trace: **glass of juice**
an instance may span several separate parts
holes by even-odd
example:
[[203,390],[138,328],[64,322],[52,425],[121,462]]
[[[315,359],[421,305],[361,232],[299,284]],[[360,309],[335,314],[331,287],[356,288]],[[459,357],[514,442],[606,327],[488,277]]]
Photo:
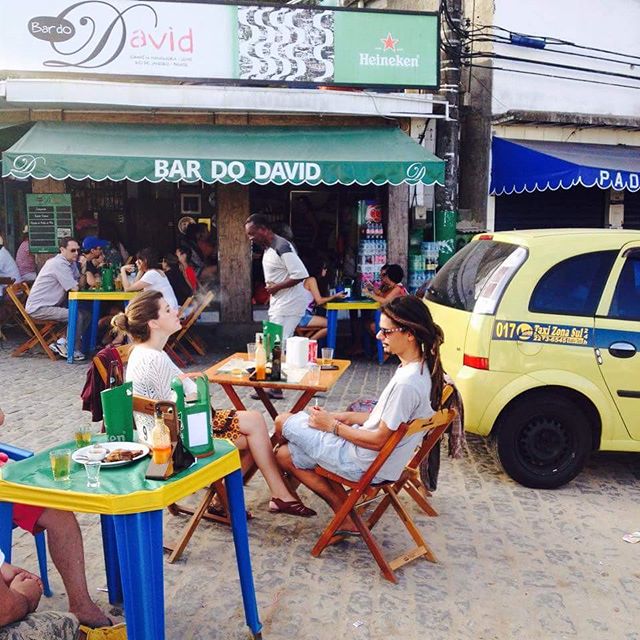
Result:
[[75,438],[76,448],[81,448],[90,445],[92,440],[92,434],[90,428],[87,426],[79,426],[75,432]]
[[50,460],[53,478],[55,481],[66,482],[70,480],[71,460],[71,449],[58,449],[50,451]]

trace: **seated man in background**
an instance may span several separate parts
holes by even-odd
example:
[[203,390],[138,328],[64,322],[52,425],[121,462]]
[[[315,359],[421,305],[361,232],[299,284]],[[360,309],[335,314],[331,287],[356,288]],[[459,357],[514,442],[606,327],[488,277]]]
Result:
[[[53,509],[14,504],[13,517],[14,524],[33,534],[43,530],[47,531],[47,538],[50,555],[63,580],[68,597],[71,616],[58,613],[44,616],[45,622],[53,617],[55,622],[67,635],[48,636],[58,639],[75,637],[77,622],[92,627],[110,626],[112,622],[91,599],[86,582],[83,543],[80,528],[73,513]],[[28,638],[32,636],[19,634],[11,635],[3,626],[21,620],[37,608],[43,589],[40,579],[35,575],[4,562],[4,554],[0,550],[0,640],[6,638]],[[0,467],[8,461],[4,454],[0,460]],[[4,414],[0,408],[0,427],[4,421]]]
[[[84,286],[85,278],[79,274],[77,263],[80,246],[76,240],[66,236],[60,240],[60,253],[46,261],[33,284],[26,303],[26,311],[34,320],[53,320],[59,322],[68,322],[67,296],[69,291],[76,291]],[[79,309],[76,339],[76,344],[72,346],[74,350],[74,360],[78,361],[86,359],[81,350],[81,343],[82,335],[89,322],[89,314]],[[61,337],[58,341],[49,345],[52,350],[63,358],[67,358],[67,347],[65,339]]]
[[35,279],[37,275],[37,268],[34,255],[30,252],[28,226],[25,226],[23,230],[22,242],[20,244],[16,253],[15,260],[21,276],[21,281],[32,283]]
[[[10,278],[17,282],[21,281],[20,273],[17,265],[10,253],[4,246],[4,241],[2,236],[0,236],[0,277],[6,278]],[[4,291],[4,286],[0,285],[0,298],[2,298]]]

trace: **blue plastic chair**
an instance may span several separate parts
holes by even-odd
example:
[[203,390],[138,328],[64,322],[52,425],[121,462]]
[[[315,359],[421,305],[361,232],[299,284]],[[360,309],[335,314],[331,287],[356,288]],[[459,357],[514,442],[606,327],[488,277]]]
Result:
[[[52,595],[48,579],[47,558],[45,532],[43,531],[34,535],[41,579],[43,584],[43,592],[46,597],[51,597]],[[31,451],[3,443],[0,443],[0,452],[5,453],[11,460],[18,461],[34,456]],[[11,563],[11,533],[10,531],[8,548],[3,551],[7,562]]]

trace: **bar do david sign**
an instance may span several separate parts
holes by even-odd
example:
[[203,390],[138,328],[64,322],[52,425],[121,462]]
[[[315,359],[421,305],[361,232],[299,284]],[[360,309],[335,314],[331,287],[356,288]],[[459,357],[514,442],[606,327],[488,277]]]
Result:
[[403,88],[437,88],[439,81],[439,18],[437,14],[308,7],[297,5],[241,5],[195,2],[149,2],[130,0],[31,0],[13,4],[0,23],[0,70],[10,74],[27,72],[185,79],[240,83],[314,85],[381,86]]

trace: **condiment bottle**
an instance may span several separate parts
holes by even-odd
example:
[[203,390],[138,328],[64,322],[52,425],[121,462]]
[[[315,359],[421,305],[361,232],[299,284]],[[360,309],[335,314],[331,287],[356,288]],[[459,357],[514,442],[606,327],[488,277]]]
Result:
[[279,381],[281,378],[281,357],[282,353],[280,340],[280,336],[276,334],[274,341],[274,345],[272,351],[271,379],[271,380],[275,381]]
[[155,425],[151,433],[152,458],[154,463],[159,464],[166,464],[171,459],[171,438],[169,429],[165,423],[161,407],[156,407],[155,418]]
[[263,341],[263,334],[256,334],[255,368],[256,380],[261,381],[266,380],[266,354]]

